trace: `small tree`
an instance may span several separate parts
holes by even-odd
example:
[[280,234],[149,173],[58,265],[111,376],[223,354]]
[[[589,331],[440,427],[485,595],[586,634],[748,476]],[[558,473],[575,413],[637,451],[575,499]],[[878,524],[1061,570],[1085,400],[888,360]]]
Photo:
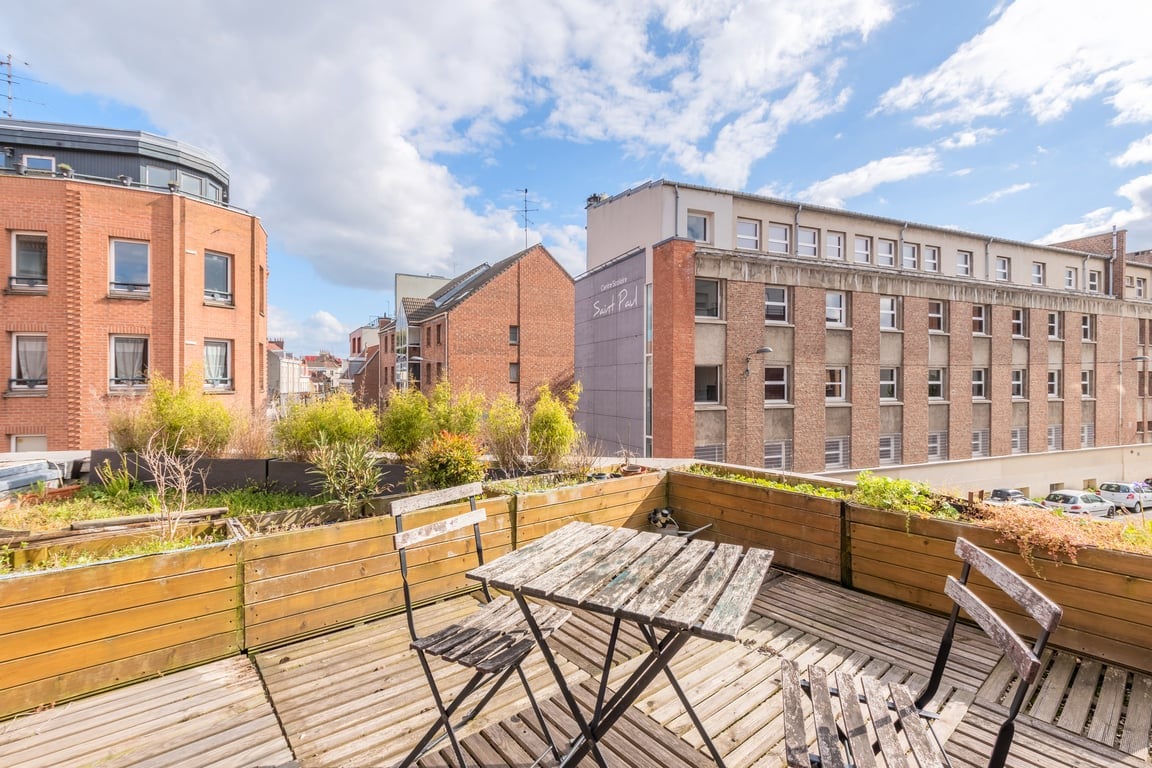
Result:
[[378,418],[374,408],[358,406],[348,392],[338,392],[323,400],[317,400],[304,404],[294,404],[284,419],[277,423],[274,431],[278,450],[283,455],[294,460],[308,460],[321,438],[331,443],[358,442],[375,443],[378,431]]
[[417,451],[408,469],[407,482],[410,488],[421,490],[432,490],[484,480],[485,472],[478,443],[471,436],[440,432]]
[[467,390],[455,394],[450,384],[446,379],[437,384],[429,401],[429,410],[434,434],[444,431],[475,437],[479,435],[484,406],[483,395]]
[[389,396],[386,408],[380,419],[380,428],[381,442],[385,449],[392,451],[404,459],[413,456],[423,442],[433,434],[432,418],[428,401],[420,391],[415,389],[394,389]]
[[513,397],[506,393],[502,393],[493,400],[489,408],[483,426],[484,444],[499,468],[509,475],[523,466],[525,456],[528,452],[528,435],[525,414],[520,406]]
[[575,443],[578,435],[578,430],[572,418],[580,392],[580,385],[577,383],[557,397],[543,384],[537,391],[537,399],[533,407],[528,428],[530,450],[538,467],[559,468],[562,460],[570,451]]
[[341,442],[330,442],[326,436],[321,434],[311,456],[317,467],[309,471],[322,476],[324,492],[334,499],[348,515],[356,514],[364,503],[382,491],[382,474],[371,444],[364,440],[353,440]]
[[166,538],[173,538],[181,520],[187,510],[189,495],[198,476],[203,483],[202,472],[196,469],[196,464],[205,455],[202,451],[187,448],[179,449],[173,446],[181,444],[181,434],[166,434],[161,430],[157,430],[149,438],[145,446],[139,453],[140,460],[152,476],[156,489],[156,495],[149,498],[154,511],[160,517],[162,525],[162,535]]
[[115,447],[126,452],[140,452],[150,443],[158,442],[172,452],[191,450],[207,456],[221,455],[230,440],[234,425],[234,416],[222,402],[204,392],[202,378],[193,371],[186,375],[183,385],[177,386],[158,372],[152,374],[147,393],[142,399],[121,407],[109,414],[109,427]]

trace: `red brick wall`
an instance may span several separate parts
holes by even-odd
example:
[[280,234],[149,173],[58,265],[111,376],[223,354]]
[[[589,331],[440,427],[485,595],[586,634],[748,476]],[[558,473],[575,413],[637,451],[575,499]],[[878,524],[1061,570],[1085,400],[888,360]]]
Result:
[[[0,220],[4,230],[0,244],[0,263],[11,265],[12,231],[46,232],[48,237],[48,295],[35,297],[6,292],[0,300],[0,318],[5,332],[0,340],[0,357],[10,369],[12,332],[34,330],[48,333],[49,388],[46,397],[8,397],[0,401],[0,422],[6,443],[12,434],[47,434],[50,450],[79,450],[107,446],[107,409],[116,399],[109,396],[109,347],[111,334],[148,335],[150,368],[180,383],[191,365],[203,371],[203,339],[231,340],[234,392],[219,396],[238,411],[264,407],[266,361],[259,351],[267,336],[266,307],[257,305],[266,294],[267,259],[265,234],[256,217],[171,194],[53,179],[6,177],[0,179]],[[149,242],[151,292],[146,301],[108,297],[110,240],[116,237]],[[203,262],[205,250],[232,255],[234,306],[229,308],[206,306],[203,300]]]
[[724,301],[726,322],[725,347],[725,379],[723,387],[726,410],[725,458],[728,462],[760,467],[763,462],[763,439],[764,409],[763,405],[764,361],[767,355],[749,356],[764,345],[764,308],[765,286],[761,283],[727,280]]
[[[879,305],[876,296],[857,293],[850,298],[852,337],[850,377],[852,407],[851,454],[851,466],[875,466],[879,460],[880,412],[879,393],[879,366],[880,350]],[[810,301],[823,307],[823,296],[813,295]],[[797,437],[807,433],[797,431]]]
[[695,243],[684,239],[670,239],[654,246],[652,255],[653,391],[652,437],[654,457],[688,457],[694,455],[695,437],[694,387],[695,335]]
[[[995,304],[992,308],[991,373],[992,400],[990,408],[989,449],[991,455],[1007,455],[1011,453],[1011,430],[1012,410],[1011,381],[1013,340],[1012,335],[1012,307]],[[1045,329],[1029,327],[1028,333],[1035,341],[1029,343],[1042,343],[1036,335]]]
[[793,303],[796,331],[794,340],[793,383],[794,420],[793,425],[793,469],[798,472],[819,472],[825,469],[824,439],[825,435],[825,383],[826,359],[825,292],[821,289],[798,287],[794,289]]

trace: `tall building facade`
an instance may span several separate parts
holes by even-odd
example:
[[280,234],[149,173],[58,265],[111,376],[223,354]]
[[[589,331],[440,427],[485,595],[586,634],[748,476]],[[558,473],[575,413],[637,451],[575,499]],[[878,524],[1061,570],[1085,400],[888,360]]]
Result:
[[203,375],[206,390],[240,411],[262,408],[265,402],[267,253],[265,232],[256,216],[228,206],[228,174],[206,153],[171,139],[140,132],[0,119],[0,249],[9,273],[0,300],[0,358],[11,366],[0,409],[3,450],[79,450],[108,446],[107,414],[124,399],[144,392],[150,376],[158,372],[180,384],[193,369]]
[[1044,452],[1141,442],[1149,431],[1149,370],[1152,357],[1152,267],[1140,253],[1126,257],[1123,230],[1050,247],[751,195],[658,180],[612,197],[594,196],[588,203],[588,272],[577,279],[576,374],[586,391],[578,414],[583,428],[602,442],[654,456],[687,456],[808,472]]

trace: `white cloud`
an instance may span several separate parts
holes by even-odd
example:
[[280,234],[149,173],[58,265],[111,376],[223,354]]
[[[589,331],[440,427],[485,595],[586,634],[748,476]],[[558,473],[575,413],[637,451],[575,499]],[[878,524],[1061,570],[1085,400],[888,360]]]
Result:
[[1126,167],[1138,164],[1148,163],[1152,163],[1152,133],[1139,140],[1132,142],[1122,154],[1112,159],[1112,164],[1121,167]]
[[1078,0],[1017,0],[993,15],[989,25],[982,33],[965,43],[941,65],[927,75],[907,77],[880,98],[881,109],[919,110],[921,124],[967,123],[985,117],[1011,114],[1022,106],[1041,123],[1062,116],[1074,103],[1096,97],[1107,97],[1116,111],[1116,122],[1152,120],[1152,62],[1145,39],[1132,31],[1152,28],[1152,4],[1141,0],[1101,0],[1089,3]]
[[270,304],[268,308],[268,337],[284,340],[286,349],[311,354],[322,350],[331,352],[341,358],[347,354],[348,344],[348,335],[354,328],[345,325],[331,313],[323,310],[317,311],[301,322],[284,309]]
[[1028,190],[1032,187],[1032,183],[1019,183],[995,191],[983,197],[973,201],[973,204],[984,204],[997,201],[1007,196],[1016,194],[1020,192]]
[[973,168],[962,168],[953,171],[949,174],[952,176],[961,177],[966,176],[972,173]]
[[972,147],[990,141],[996,136],[1003,132],[1000,130],[986,127],[959,131],[950,136],[943,139],[939,142],[940,148],[948,150]]
[[930,149],[919,149],[872,161],[863,166],[812,184],[798,195],[801,200],[832,207],[844,207],[846,200],[870,192],[879,185],[903,180],[937,170],[940,166],[936,152]]
[[1131,180],[1115,191],[1117,195],[1128,200],[1128,208],[1103,207],[1086,213],[1079,222],[1058,227],[1036,241],[1042,243],[1061,242],[1110,230],[1113,226],[1128,230],[1127,243],[1129,251],[1148,248],[1152,238],[1152,173]]

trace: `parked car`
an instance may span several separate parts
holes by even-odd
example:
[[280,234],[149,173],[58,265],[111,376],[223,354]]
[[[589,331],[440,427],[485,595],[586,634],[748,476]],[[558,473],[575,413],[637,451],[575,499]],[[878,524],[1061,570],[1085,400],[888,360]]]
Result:
[[1042,504],[1025,497],[1015,497],[1007,500],[988,498],[984,499],[984,503],[996,506],[1014,506],[1047,510],[1048,508]]
[[1004,502],[1016,499],[1025,499],[1026,497],[1022,491],[1014,488],[1009,489],[1002,488],[992,490],[987,499],[1000,502]]
[[1059,509],[1071,514],[1092,515],[1110,517],[1115,515],[1116,505],[1093,492],[1084,490],[1059,490],[1051,493],[1044,498],[1043,505],[1050,509]]
[[1136,513],[1141,513],[1144,509],[1152,507],[1152,486],[1142,482],[1136,481],[1134,482],[1105,482],[1100,484],[1099,495],[1117,506]]

